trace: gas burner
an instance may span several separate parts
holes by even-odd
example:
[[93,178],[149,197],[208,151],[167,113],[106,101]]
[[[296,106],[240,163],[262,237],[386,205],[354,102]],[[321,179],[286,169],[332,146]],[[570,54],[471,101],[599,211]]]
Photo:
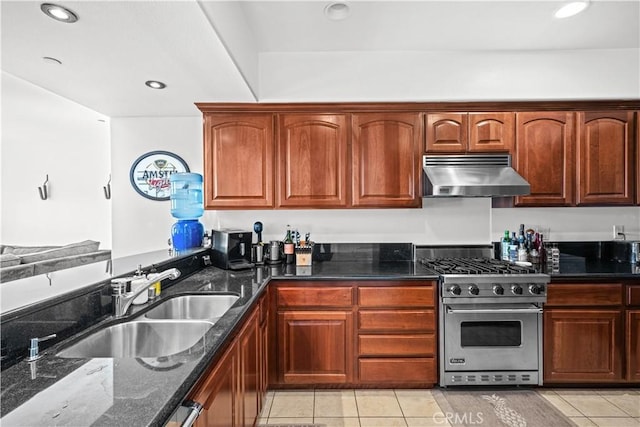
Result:
[[421,264],[431,269],[440,274],[466,274],[470,275],[493,274],[536,274],[536,269],[517,265],[505,261],[489,258],[424,258],[419,260]]

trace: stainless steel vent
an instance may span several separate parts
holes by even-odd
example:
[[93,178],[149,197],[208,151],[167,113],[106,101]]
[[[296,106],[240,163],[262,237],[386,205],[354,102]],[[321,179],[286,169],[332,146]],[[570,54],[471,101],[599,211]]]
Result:
[[495,197],[525,195],[530,193],[530,184],[511,167],[511,156],[507,154],[486,154],[482,155],[423,155],[423,197]]

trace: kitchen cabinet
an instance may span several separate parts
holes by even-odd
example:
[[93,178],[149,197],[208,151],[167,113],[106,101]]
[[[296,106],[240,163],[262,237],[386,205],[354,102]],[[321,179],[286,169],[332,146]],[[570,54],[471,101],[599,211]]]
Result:
[[277,328],[278,384],[342,384],[351,383],[353,379],[353,316],[352,309],[353,299],[351,286],[326,286],[321,283],[311,281],[298,283],[294,286],[279,285],[275,289],[277,304]]
[[246,208],[271,208],[274,204],[274,154],[273,115],[269,113],[251,114],[238,114],[204,113],[204,187],[205,191],[204,204],[206,209]]
[[546,112],[516,112],[516,145],[515,168],[530,184],[531,191],[529,195],[515,197],[515,206],[571,206],[575,204],[575,114],[571,112]]
[[626,354],[626,379],[630,382],[640,382],[640,284],[628,284],[626,290],[626,308],[625,313],[626,319],[626,332],[625,336]]
[[462,113],[449,112],[445,113],[427,113],[426,118],[426,153],[479,153],[502,152],[510,153],[513,149],[515,136],[515,114],[511,112],[482,112]]
[[377,286],[358,286],[358,379],[361,384],[371,384],[394,386],[414,383],[434,385],[437,381],[436,344],[435,284],[420,282],[413,286],[407,286],[407,281],[406,282],[382,283]]
[[577,112],[577,142],[578,146],[577,181],[578,188],[577,201],[577,206],[596,205],[630,205],[634,203],[635,186],[634,181],[634,113],[630,111],[612,111],[608,112]]
[[195,391],[191,395],[189,399],[202,404],[203,408],[195,423],[195,427],[233,427],[238,426],[238,416],[235,412],[236,403],[238,399],[238,390],[237,379],[239,374],[238,351],[235,341],[225,352],[219,361],[205,376],[196,387]]
[[425,387],[434,385],[437,381],[435,291],[435,283],[431,281],[389,281],[328,282],[298,280],[294,286],[284,281],[274,283],[277,330],[275,336],[277,365],[274,385],[282,387],[289,385],[307,386]]
[[269,297],[269,287],[265,294],[261,298],[258,304],[259,316],[259,347],[258,351],[259,375],[259,398],[258,402],[259,406],[258,411],[259,412],[263,409],[263,405],[265,401],[269,383],[269,362],[271,355],[270,356],[269,339],[269,311],[270,302]]
[[421,164],[422,136],[421,115],[417,113],[357,113],[352,115],[352,207],[419,207],[421,203],[420,179],[422,171]]
[[278,116],[277,143],[277,163],[276,207],[301,208],[311,207],[343,208],[348,206],[348,166],[347,162],[348,146],[347,117],[343,114],[283,114]]
[[587,283],[555,284],[548,285],[548,299],[544,312],[544,383],[619,383],[623,381],[624,340],[623,335],[624,325],[622,303],[623,285],[619,283]]
[[242,326],[239,333],[231,342],[221,358],[213,365],[209,369],[190,394],[188,398],[203,405],[203,409],[196,421],[196,427],[220,427],[253,426],[258,417],[263,397],[260,387],[261,368],[259,323],[260,315],[259,309],[255,308]]

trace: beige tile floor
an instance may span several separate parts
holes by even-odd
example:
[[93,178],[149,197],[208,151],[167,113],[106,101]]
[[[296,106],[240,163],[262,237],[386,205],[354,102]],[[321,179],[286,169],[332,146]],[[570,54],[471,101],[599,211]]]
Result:
[[[294,424],[322,424],[328,427],[435,427],[450,426],[442,416],[442,412],[429,390],[316,390],[269,391],[265,405],[257,425]],[[579,427],[620,427],[633,426],[640,427],[640,389],[540,389],[539,393]],[[554,427],[552,426],[527,426],[531,427]]]

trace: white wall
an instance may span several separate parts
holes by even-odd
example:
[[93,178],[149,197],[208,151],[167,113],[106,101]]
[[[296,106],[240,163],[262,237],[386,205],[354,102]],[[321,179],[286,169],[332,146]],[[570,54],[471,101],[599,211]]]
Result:
[[[2,107],[1,180],[0,189],[1,211],[0,242],[21,245],[61,245],[88,239],[99,241],[101,250],[111,248],[111,201],[105,198],[103,188],[107,183],[110,171],[109,126],[107,117],[2,71]],[[49,200],[41,200],[37,188],[43,184],[47,173],[49,177]]]
[[308,101],[440,101],[571,99],[619,99],[640,98],[640,49],[613,49],[609,50],[446,52],[333,52],[311,53],[261,53],[260,58],[261,76],[259,97],[261,102]]
[[132,186],[129,178],[130,168],[138,157],[150,151],[162,150],[171,152],[180,156],[194,173],[203,173],[202,134],[202,117],[164,117],[154,118],[136,117],[134,118],[112,118],[111,123],[111,146],[113,177],[112,185],[115,194],[113,202],[113,256],[118,257],[151,251],[169,247],[167,242],[171,234],[171,227],[175,220],[170,213],[170,201],[156,201],[145,198],[138,194]]

